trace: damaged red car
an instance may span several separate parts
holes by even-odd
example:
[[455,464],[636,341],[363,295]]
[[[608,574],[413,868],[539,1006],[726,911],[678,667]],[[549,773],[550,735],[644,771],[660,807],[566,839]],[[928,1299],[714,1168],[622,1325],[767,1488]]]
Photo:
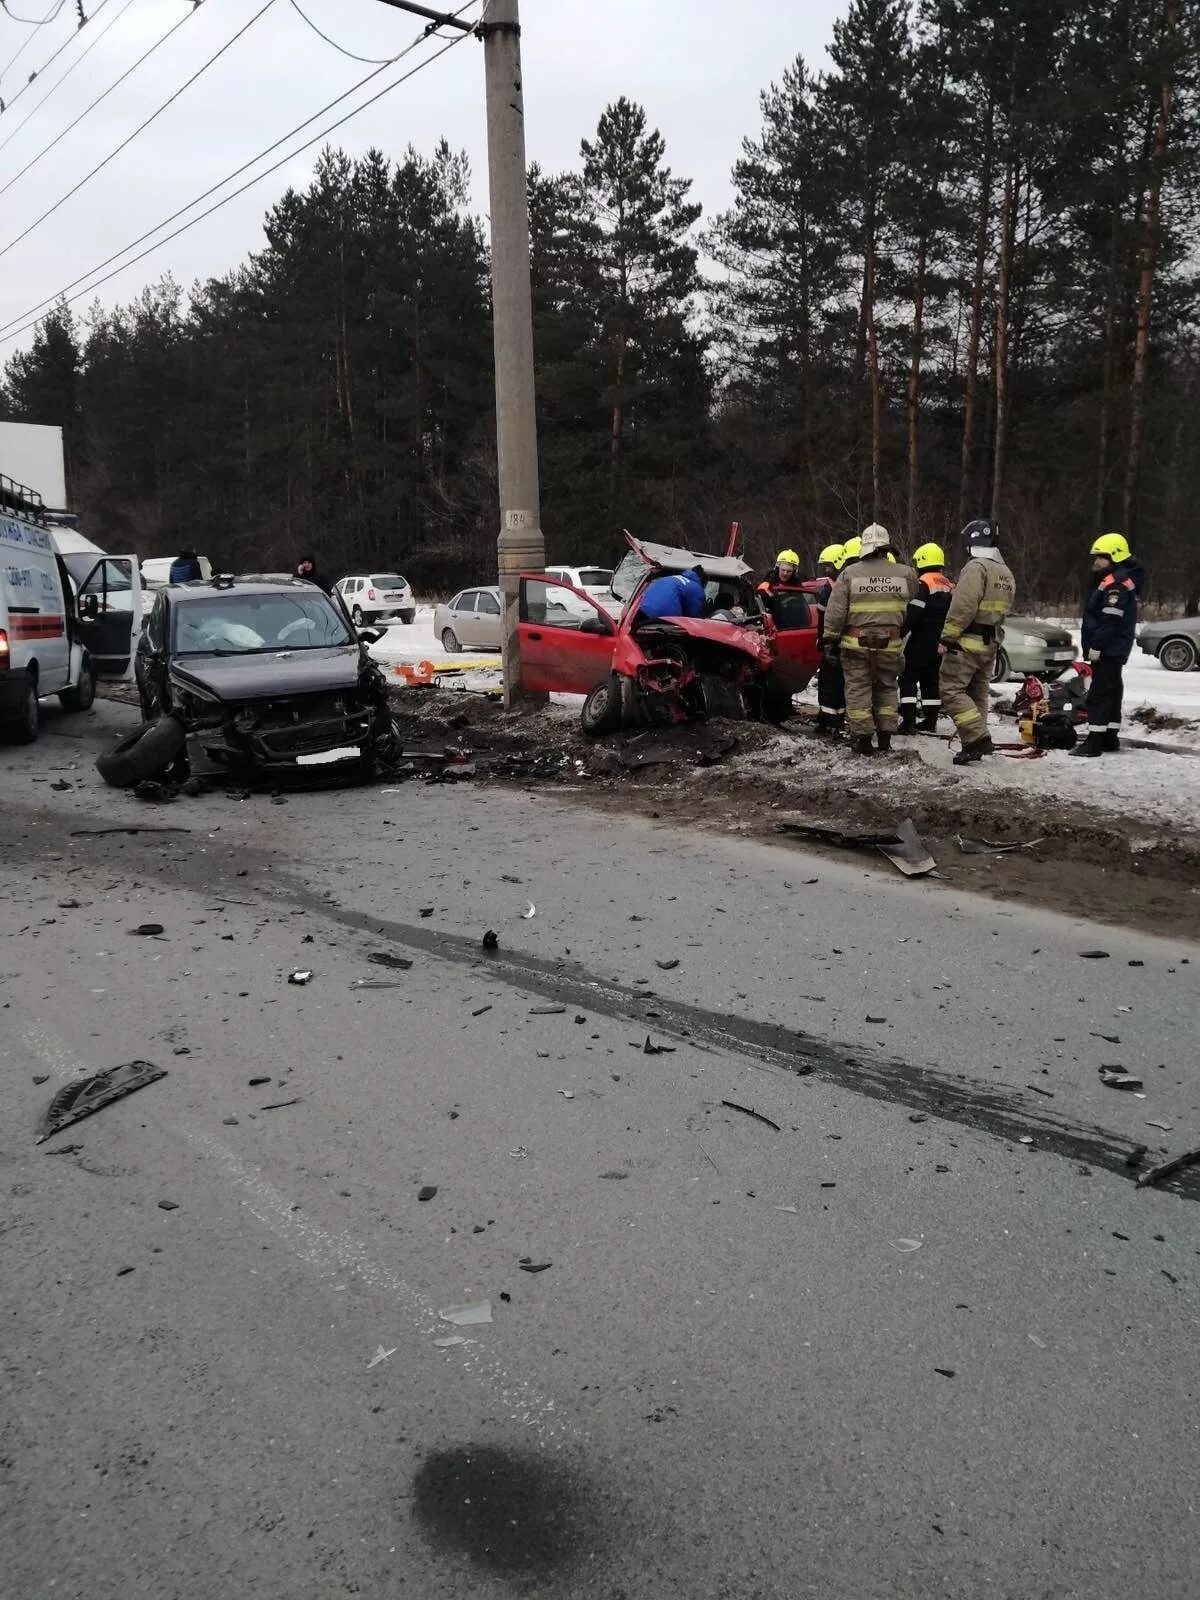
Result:
[[[523,681],[531,691],[585,694],[581,719],[584,732],[593,736],[625,726],[685,722],[713,717],[781,719],[790,713],[792,696],[804,688],[820,666],[818,612],[813,595],[802,585],[762,595],[753,587],[751,568],[738,557],[706,554],[637,540],[626,534],[631,549],[614,574],[611,590],[624,607],[617,621],[584,589],[570,591],[585,605],[581,622],[577,603],[568,622],[549,620],[547,601],[566,586],[531,572],[520,579],[519,643]],[[648,619],[640,615],[640,598],[653,578],[699,569],[705,581],[704,616]]]

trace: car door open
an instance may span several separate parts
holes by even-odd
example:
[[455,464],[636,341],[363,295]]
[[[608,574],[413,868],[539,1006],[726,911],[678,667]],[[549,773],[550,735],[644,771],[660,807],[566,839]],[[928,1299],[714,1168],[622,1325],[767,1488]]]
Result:
[[76,598],[76,627],[100,678],[121,679],[132,676],[135,637],[139,634],[142,620],[140,571],[136,556],[107,556],[94,566],[84,579]]
[[776,628],[775,643],[776,659],[770,675],[775,685],[793,695],[805,688],[820,666],[821,656],[818,640],[817,611],[813,596],[799,589],[776,589],[766,597],[767,607]]
[[[520,580],[518,639],[523,683],[534,692],[587,693],[611,672],[617,625],[587,592],[549,580],[545,574],[524,574]],[[555,589],[564,590],[587,603],[582,618],[553,603]]]

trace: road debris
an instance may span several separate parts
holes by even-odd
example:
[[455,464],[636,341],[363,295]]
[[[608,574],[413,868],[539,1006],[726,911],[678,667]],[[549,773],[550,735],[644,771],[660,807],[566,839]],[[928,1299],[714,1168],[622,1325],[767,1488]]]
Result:
[[573,1090],[560,1089],[558,1092],[564,1099],[571,1100],[575,1099],[575,1094]]
[[903,1254],[912,1253],[923,1248],[923,1241],[909,1238],[891,1240],[892,1248]]
[[1105,1067],[1100,1067],[1099,1072],[1101,1082],[1106,1086],[1125,1091],[1137,1091],[1143,1089],[1143,1080],[1134,1074],[1128,1073],[1121,1070]]
[[613,1169],[599,1174],[599,1177],[603,1180],[610,1180],[615,1181],[627,1179],[629,1175],[627,1172]]
[[441,1320],[456,1326],[472,1326],[492,1323],[493,1319],[490,1298],[481,1301],[457,1307],[450,1307],[439,1310],[438,1315]]
[[453,1335],[433,1340],[435,1348],[444,1349],[468,1344],[472,1342],[465,1337],[460,1335]]
[[164,925],[154,922],[148,922],[139,925],[130,930],[131,935],[137,936],[155,937],[164,934]]
[[419,908],[419,916],[423,919],[431,918],[434,914],[435,908],[431,906]]
[[371,1370],[376,1366],[389,1359],[391,1355],[395,1353],[398,1347],[394,1347],[388,1350],[381,1343],[377,1348],[374,1354],[367,1364],[367,1370]]
[[482,1016],[493,1008],[492,1003],[488,1003],[473,1010],[471,1015],[474,1017]]
[[739,1112],[771,1128],[775,1131],[781,1131],[780,1125],[765,1115],[744,1105],[726,1100],[721,1100],[722,1106]]
[[498,935],[494,930],[488,929],[484,934],[481,941],[482,947],[485,951],[493,952],[499,949],[499,942]]
[[418,1201],[423,1202],[428,1202],[438,1194],[438,1186],[426,1185],[419,1190],[417,1197]]
[[566,1008],[564,1005],[549,1004],[551,1005],[534,1006],[530,1008],[529,1015],[534,1016],[543,1016],[550,1015],[565,1014]]
[[271,1083],[271,1078],[266,1075],[258,1075],[248,1080],[248,1086],[253,1087],[258,1087]]
[[529,1153],[527,1148],[523,1146],[519,1146],[509,1152],[511,1158],[518,1160],[523,1160],[527,1158]]
[[404,988],[404,984],[397,980],[381,979],[356,979],[349,984],[350,991],[367,990],[386,990]]
[[526,909],[521,914],[522,920],[531,920],[536,914],[536,908],[534,903],[530,901]]
[[1147,1119],[1145,1124],[1164,1132],[1168,1132],[1173,1130],[1173,1125],[1160,1120]]
[[302,1102],[302,1097],[296,1097],[285,1101],[266,1104],[259,1108],[262,1111],[271,1111],[286,1108]]
[[792,820],[784,820],[776,823],[777,831],[845,848],[882,852],[906,877],[926,875],[936,869],[936,863],[918,834],[912,818],[905,818],[892,833],[863,832],[854,833],[828,826]]
[[1130,1168],[1138,1166],[1148,1153],[1148,1146],[1144,1144],[1138,1144],[1131,1148],[1124,1157],[1124,1165]]
[[1003,843],[957,835],[955,839],[960,851],[965,854],[978,854],[1005,853],[1025,849],[1030,849],[1047,841],[1045,835],[1031,840],[1011,843]]
[[648,1056],[656,1056],[667,1053],[675,1053],[676,1047],[664,1045],[657,1045],[653,1044],[649,1035],[647,1035],[642,1048],[643,1053]]
[[390,952],[381,951],[368,953],[367,960],[372,963],[392,969],[406,971],[412,968],[414,962],[410,959],[394,955]]
[[1055,1098],[1055,1092],[1044,1088],[1035,1084],[1029,1083],[1025,1087],[1030,1091],[1044,1097],[1051,1098]]
[[937,1374],[947,1378],[954,1378],[956,1375],[955,1369],[938,1367],[934,1369]]
[[192,830],[183,827],[132,825],[125,825],[98,829],[72,830],[69,837],[99,837],[115,835],[161,834],[189,834]]
[[1080,959],[1097,960],[1110,958],[1110,953],[1104,950],[1088,950],[1079,952]]
[[178,1203],[170,1200],[160,1200],[157,1204],[159,1209],[169,1212],[179,1209]]
[[663,971],[669,971],[673,970],[679,966],[680,962],[678,958],[663,960],[656,960],[656,966]]
[[1158,1183],[1189,1166],[1200,1162],[1200,1147],[1196,1147],[1158,1164],[1138,1176],[1135,1183],[1139,1187],[1147,1187]]
[[166,1070],[142,1060],[135,1060],[64,1085],[56,1092],[42,1116],[37,1131],[36,1142],[40,1144],[64,1128],[90,1115],[121,1098],[166,1076]]
[[310,982],[314,974],[312,969],[302,969],[291,972],[287,980],[288,984],[295,986],[305,986]]
[[532,1258],[527,1256],[520,1259],[518,1263],[520,1270],[532,1274],[540,1273],[552,1267],[552,1262],[548,1260],[539,1262],[535,1262]]

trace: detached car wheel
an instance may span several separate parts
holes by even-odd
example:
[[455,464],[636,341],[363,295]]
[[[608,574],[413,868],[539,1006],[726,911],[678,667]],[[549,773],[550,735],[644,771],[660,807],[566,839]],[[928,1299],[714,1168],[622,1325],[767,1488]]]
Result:
[[581,730],[587,737],[596,737],[616,730],[622,725],[623,701],[621,683],[618,675],[614,673],[593,687],[586,699],[581,711]]
[[991,682],[998,683],[1006,681],[1011,671],[1011,664],[1006,651],[1001,647],[997,651],[991,676]]
[[111,750],[96,759],[96,769],[109,785],[120,788],[129,788],[145,780],[159,777],[169,769],[184,748],[186,736],[182,725],[173,717],[165,716],[147,723],[118,742]]
[[40,724],[40,711],[37,690],[37,679],[31,674],[27,674],[25,687],[16,714],[0,726],[0,731],[14,744],[27,744],[37,740]]
[[1195,645],[1188,639],[1182,636],[1165,640],[1159,651],[1158,659],[1165,670],[1176,672],[1191,671],[1197,663],[1197,653]]
[[459,639],[452,628],[446,627],[441,634],[442,647],[449,653],[457,653],[462,649]]

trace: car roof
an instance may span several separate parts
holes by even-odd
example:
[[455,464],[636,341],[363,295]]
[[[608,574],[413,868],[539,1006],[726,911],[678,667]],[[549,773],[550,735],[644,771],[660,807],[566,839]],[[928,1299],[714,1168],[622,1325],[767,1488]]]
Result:
[[654,566],[670,572],[684,572],[698,566],[702,568],[707,577],[735,579],[749,576],[753,569],[738,557],[700,553],[641,540],[637,540],[636,546]]
[[192,599],[210,598],[215,594],[231,593],[265,596],[287,591],[302,590],[324,596],[324,591],[309,581],[284,574],[277,575],[258,574],[242,577],[223,577],[219,580],[195,580],[182,584],[167,585],[164,590],[175,603]]

